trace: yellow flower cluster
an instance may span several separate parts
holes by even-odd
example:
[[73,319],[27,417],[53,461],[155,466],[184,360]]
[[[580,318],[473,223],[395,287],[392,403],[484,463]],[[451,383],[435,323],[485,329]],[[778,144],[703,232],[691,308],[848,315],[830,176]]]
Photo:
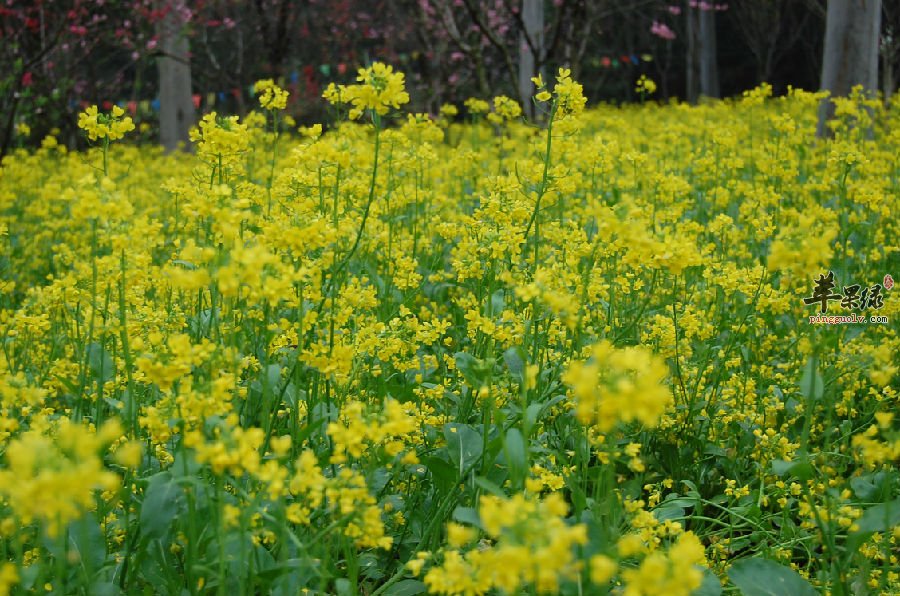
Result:
[[261,108],[268,110],[284,110],[287,106],[287,102],[289,95],[288,91],[280,87],[271,79],[264,79],[256,82],[254,86],[254,91],[258,94],[258,98]]
[[610,431],[619,421],[625,423],[636,421],[647,427],[654,427],[673,404],[672,394],[665,381],[668,375],[668,370],[663,361],[643,347],[635,346],[617,348],[605,340],[594,345],[590,350],[590,357],[587,361],[571,363],[563,376],[563,380],[572,387],[576,415],[583,424],[594,425],[602,432]]
[[92,105],[79,115],[77,126],[86,132],[90,140],[104,140],[113,141],[123,138],[126,133],[136,129],[131,116],[124,116],[124,109],[118,106],[113,106],[109,114],[100,113],[97,105]]
[[349,103],[353,106],[349,114],[351,120],[358,119],[366,110],[370,110],[379,115],[386,115],[391,107],[397,108],[409,102],[409,96],[405,89],[405,77],[403,73],[394,71],[392,67],[380,62],[375,62],[369,67],[359,69],[357,78],[358,84],[345,86],[330,84],[322,96],[331,103]]
[[583,94],[583,86],[572,79],[570,69],[560,67],[558,73],[552,95],[540,75],[531,79],[537,88],[537,92],[534,97],[538,102],[545,103],[553,99],[553,104],[562,117],[581,113],[586,104],[586,98]]
[[[0,588],[91,593],[114,577],[124,592],[232,590],[248,593],[429,591],[433,593],[687,594],[702,582],[741,591],[738,559],[755,551],[825,593],[862,585],[874,593],[900,593],[893,504],[900,492],[897,464],[898,339],[896,156],[900,150],[900,98],[884,106],[858,96],[839,103],[835,141],[814,140],[818,95],[795,91],[776,99],[766,86],[737,99],[694,106],[652,103],[580,110],[582,91],[565,70],[545,92],[546,128],[538,135],[511,99],[467,101],[468,122],[455,118],[464,107],[395,115],[389,127],[380,117],[406,101],[399,74],[373,64],[355,90],[334,86],[328,95],[373,120],[296,127],[265,106],[241,119],[207,115],[194,132],[196,156],[169,156],[154,148],[104,143],[104,177],[86,158],[49,139],[32,152],[16,148],[4,159],[0,198],[0,539],[7,555]],[[827,312],[871,317],[871,324],[827,325],[809,322],[817,277],[835,273]],[[813,556],[796,545],[823,543]]]
[[[479,512],[480,522],[491,545],[480,544],[464,553],[458,549],[474,541],[476,533],[456,524],[448,525],[449,543],[457,548],[444,551],[442,563],[429,569],[423,578],[430,591],[437,594],[485,594],[492,590],[499,590],[504,593],[516,593],[530,585],[539,593],[558,593],[561,580],[574,579],[582,568],[574,553],[575,548],[587,542],[587,527],[581,524],[569,525],[564,521],[568,508],[561,496],[555,492],[542,501],[529,499],[520,494],[508,499],[491,496],[482,497]],[[413,570],[420,569],[426,558],[419,558],[409,566]]]
[[101,451],[123,435],[123,429],[117,420],[111,420],[95,431],[64,418],[51,437],[39,430],[27,431],[7,445],[5,456],[6,468],[0,471],[0,493],[24,525],[37,521],[41,522],[49,535],[54,538],[72,521],[79,519],[84,512],[95,507],[95,491],[115,491],[120,485],[120,476],[105,468]]
[[486,101],[482,99],[472,97],[474,98],[469,98],[464,101],[464,105],[470,114],[475,115],[483,114],[489,112],[490,108],[490,104]]
[[657,88],[656,84],[653,80],[642,74],[636,83],[635,90],[640,96],[651,95],[656,92]]
[[493,99],[494,110],[488,116],[488,120],[497,124],[518,119],[522,115],[522,111],[518,102],[506,96],[498,96]]
[[[706,560],[703,545],[695,534],[687,532],[680,535],[675,543],[664,553],[656,551],[646,556],[637,568],[625,569],[621,570],[621,578],[625,585],[622,595],[633,596],[653,596],[659,594],[665,594],[675,596],[690,596],[702,584],[703,574],[699,566],[706,566]],[[601,560],[591,560],[591,566],[594,582],[605,583],[602,576],[608,573],[608,564]]]
[[339,421],[330,423],[327,430],[334,443],[334,449],[331,458],[332,463],[342,463],[347,461],[348,456],[358,458],[363,455],[364,451],[382,445],[387,455],[393,457],[404,449],[403,436],[414,431],[416,421],[404,411],[403,406],[394,400],[385,400],[383,412],[366,416],[364,403],[357,401],[350,401],[342,409]]
[[219,117],[215,111],[204,115],[198,125],[190,131],[190,140],[195,143],[198,156],[217,167],[221,168],[220,163],[225,166],[236,163],[237,157],[248,150],[249,144],[248,127],[235,116]]

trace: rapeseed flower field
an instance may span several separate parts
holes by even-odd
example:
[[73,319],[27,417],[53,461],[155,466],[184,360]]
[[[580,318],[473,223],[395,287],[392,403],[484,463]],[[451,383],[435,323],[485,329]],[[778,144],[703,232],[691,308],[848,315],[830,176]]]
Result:
[[900,108],[856,96],[839,101],[834,140],[815,139],[817,95],[796,90],[774,99],[767,85],[722,103],[586,107],[580,85],[563,69],[551,80],[534,80],[538,123],[525,122],[519,104],[505,96],[445,107],[437,117],[403,112],[408,101],[403,74],[379,63],[360,71],[356,84],[328,88],[334,123],[299,129],[283,114],[287,93],[270,80],[259,83],[259,110],[243,119],[207,114],[193,133],[194,155],[172,155],[127,141],[134,124],[122,111],[89,109],[78,119],[94,148],[71,153],[49,136],[38,151],[11,154],[0,169],[0,423],[0,594],[317,594],[407,596],[418,594],[872,594],[900,592],[900,420],[897,413],[900,298],[891,292],[900,268]]

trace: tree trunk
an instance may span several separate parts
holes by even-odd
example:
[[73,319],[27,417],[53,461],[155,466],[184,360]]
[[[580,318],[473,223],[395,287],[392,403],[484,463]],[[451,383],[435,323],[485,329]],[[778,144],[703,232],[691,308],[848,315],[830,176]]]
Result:
[[698,54],[700,79],[700,93],[704,96],[714,98],[720,98],[720,93],[717,58],[715,13],[713,9],[706,10],[700,9],[699,14],[699,50]]
[[189,130],[195,121],[195,112],[192,100],[192,85],[189,52],[189,44],[185,31],[185,23],[182,10],[184,6],[183,2],[174,1],[167,4],[165,16],[158,22],[158,35],[162,55],[158,58],[160,111],[160,141],[167,152],[177,149],[181,143],[189,147]]
[[696,30],[698,27],[695,11],[686,0],[684,10],[686,25],[686,77],[685,96],[687,101],[692,104],[696,102],[699,96],[699,73],[697,70],[697,35]]
[[686,22],[687,62],[686,75],[686,98],[691,103],[696,103],[700,96],[718,98],[720,94],[717,59],[715,20],[715,12],[712,8],[704,9],[697,7],[691,7],[689,1],[685,6]]
[[[821,89],[830,91],[832,97],[848,96],[855,85],[862,85],[867,93],[874,94],[878,87],[878,57],[881,11],[881,0],[828,0],[821,81]],[[830,137],[833,133],[826,123],[834,117],[835,104],[827,98],[820,103],[817,137]]]
[[538,53],[542,52],[543,44],[544,12],[542,0],[523,0],[522,11],[522,21],[525,29],[520,33],[519,46],[519,64],[518,81],[519,93],[524,113],[533,118],[534,114],[534,107],[531,98],[534,91],[534,87],[531,78],[536,75],[535,68],[537,58],[531,48]]
[[888,104],[895,90],[896,85],[894,77],[894,65],[886,58],[884,59],[883,80],[883,98],[886,105]]

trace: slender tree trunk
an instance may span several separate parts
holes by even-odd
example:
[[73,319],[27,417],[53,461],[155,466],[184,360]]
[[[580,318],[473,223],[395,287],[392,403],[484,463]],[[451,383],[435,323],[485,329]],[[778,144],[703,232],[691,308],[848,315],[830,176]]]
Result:
[[701,95],[713,98],[720,98],[720,92],[717,59],[715,10],[700,10],[699,11],[699,50],[698,54],[700,78],[700,91]]
[[694,103],[702,96],[718,98],[720,94],[717,59],[715,20],[715,11],[692,7],[686,2],[685,12],[686,16],[687,65],[686,72],[686,96],[689,103]]
[[[881,0],[828,0],[821,81],[821,89],[830,91],[832,97],[847,96],[855,85],[861,85],[867,93],[874,94],[878,87],[878,55],[881,15]],[[826,123],[834,117],[835,104],[827,98],[820,103],[817,137],[829,137],[833,133]]]
[[686,1],[684,10],[686,25],[686,78],[685,97],[689,103],[696,103],[699,96],[699,78],[697,52],[697,31],[698,27],[696,9],[691,7],[688,1]]
[[534,89],[531,78],[536,75],[535,70],[536,63],[539,57],[534,55],[528,41],[530,39],[536,53],[542,52],[543,44],[544,13],[542,0],[523,0],[522,11],[522,18],[524,25],[524,31],[520,34],[519,47],[518,89],[523,109],[529,117],[533,117],[533,103],[531,99]]
[[183,13],[184,3],[180,1],[167,2],[165,16],[158,22],[158,35],[162,54],[158,59],[158,66],[160,81],[159,95],[160,99],[160,141],[167,151],[177,149],[181,143],[189,147],[189,130],[195,121],[195,111],[192,100],[192,85],[189,52],[189,43],[185,33],[185,23]]
[[882,91],[885,104],[889,102],[895,90],[896,84],[894,73],[894,63],[888,54],[884,54],[882,57]]

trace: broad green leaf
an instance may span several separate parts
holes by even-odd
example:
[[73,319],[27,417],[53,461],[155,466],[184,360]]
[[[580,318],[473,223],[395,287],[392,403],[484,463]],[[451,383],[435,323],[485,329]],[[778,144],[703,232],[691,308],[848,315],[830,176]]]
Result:
[[494,359],[490,358],[481,360],[465,352],[457,352],[454,357],[456,367],[463,375],[470,386],[477,389],[487,384],[488,379],[492,373],[495,363]]
[[525,417],[525,427],[529,434],[533,432],[536,423],[546,404],[540,403],[532,403],[526,408]]
[[720,596],[722,592],[722,586],[718,577],[708,569],[703,569],[703,579],[700,587],[693,591],[692,596]]
[[490,300],[490,304],[491,312],[485,314],[492,315],[498,315],[502,313],[505,308],[506,302],[505,304],[504,290],[500,289],[502,290],[498,290],[492,294]]
[[521,381],[523,377],[523,373],[525,365],[525,352],[521,346],[513,346],[505,351],[503,355],[503,360],[514,379]]
[[278,364],[270,364],[265,368],[264,380],[269,391],[273,391],[281,384],[281,366]]
[[850,478],[850,485],[854,493],[859,499],[871,502],[875,500],[881,500],[876,497],[879,491],[883,490],[885,475],[884,471],[876,473]]
[[774,474],[784,478],[790,478],[794,477],[800,480],[808,480],[814,476],[814,470],[811,464],[804,459],[798,461],[772,460],[772,470]]
[[662,522],[668,520],[676,520],[684,518],[684,509],[676,504],[672,503],[663,503],[652,511],[656,519]]
[[95,342],[87,345],[86,349],[87,353],[88,364],[95,382],[104,383],[112,379],[115,375],[115,367],[113,359],[102,345]]
[[759,558],[741,559],[733,564],[728,573],[729,578],[744,596],[818,596],[816,590],[802,577],[796,572],[790,568],[770,560]]
[[527,455],[525,442],[520,431],[516,428],[512,428],[507,431],[504,443],[504,452],[506,459],[513,488],[520,489],[523,485],[528,467]]
[[443,492],[450,489],[456,482],[458,478],[458,473],[452,464],[441,458],[434,456],[427,456],[422,461],[431,474],[436,487],[439,491]]
[[92,516],[86,516],[80,520],[70,524],[67,532],[68,540],[67,548],[69,552],[68,556],[70,561],[77,562],[80,567],[96,572],[104,563],[107,556],[107,549],[106,540],[96,519]]
[[335,591],[338,596],[350,596],[356,593],[356,591],[353,587],[349,579],[344,578],[340,578],[335,580]]
[[800,392],[806,398],[807,402],[821,401],[824,391],[824,382],[817,368],[815,357],[810,357],[804,370],[800,383]]
[[502,488],[496,483],[482,476],[476,476],[474,479],[475,484],[486,492],[496,496],[505,497],[506,495]]
[[480,433],[472,427],[468,425],[454,423],[444,424],[444,434],[447,444],[448,455],[461,476],[473,466],[481,456],[483,451],[483,439]]
[[857,533],[876,532],[885,532],[900,524],[900,498],[893,501],[876,505],[867,509],[863,515],[857,522],[858,528]]
[[480,518],[477,512],[474,508],[468,507],[457,506],[452,515],[453,519],[456,521],[480,528],[481,526]]
[[176,481],[170,472],[166,471],[152,476],[146,489],[140,513],[140,523],[142,535],[146,538],[153,539],[161,538],[168,533],[174,520],[185,511],[185,498],[183,489]]
[[455,366],[470,383],[473,383],[477,377],[476,374],[476,367],[478,360],[473,356],[465,352],[458,352],[454,354]]

